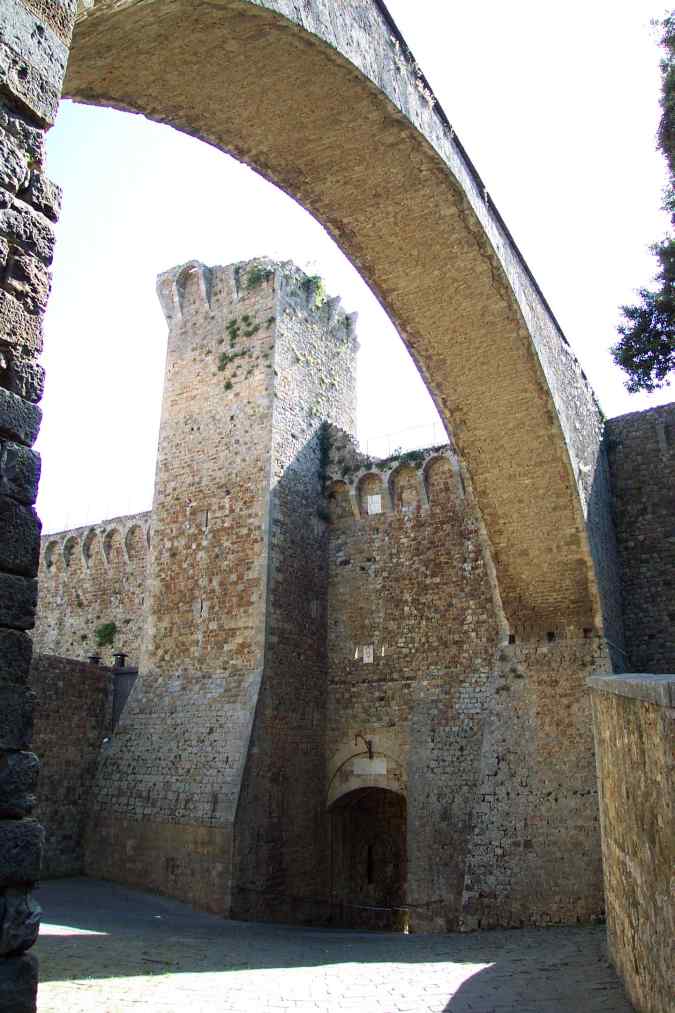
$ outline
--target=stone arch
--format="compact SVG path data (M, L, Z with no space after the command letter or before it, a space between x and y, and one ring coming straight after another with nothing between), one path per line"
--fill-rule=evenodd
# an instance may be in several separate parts
M428 501L432 507L442 505L446 506L458 498L459 486L459 476L447 455L433 457L425 464L424 473L424 480Z
M140 524L133 524L126 533L124 541L127 557L131 563L144 563L147 556L147 537L143 528Z
M103 553L106 563L109 567L118 564L126 559L122 535L120 531L117 527L113 527L107 530L103 538Z
M420 477L416 468L409 463L403 462L389 475L389 487L393 512L406 513L414 513L419 511L421 505L420 490Z
M381 475L377 472L372 471L367 473L360 478L357 487L357 497L359 512L361 517L375 516L385 512L386 508L385 497L385 484Z
M77 566L80 561L81 555L81 548L79 539L75 536L70 536L65 539L63 546L63 555L64 563L66 568Z
M406 898L407 864L407 808L405 795L385 788L364 786L355 789L340 797L330 808L331 897L340 905L341 922L355 926L394 927L396 919L391 916L404 906Z
M328 507L331 523L333 523L354 517L352 506L351 494L350 489L346 482L342 481L335 481L329 487L327 491Z
M609 587L616 579L603 532L611 527L598 455L602 426L592 395L550 309L449 122L383 6L376 0L327 7L325 0L229 0L197 5L191 0L145 0L131 4L110 0L93 0L82 7L75 30L64 93L73 99L137 112L201 138L249 164L314 214L361 272L395 322L445 418L453 427L494 550L503 605L512 627L548 630L553 619L574 629L601 624L600 602L592 558L593 550ZM595 522L587 532L585 520L592 497Z
M89 568L100 560L101 552L101 544L99 534L96 528L90 528L83 539L82 548L82 552L85 564Z
M60 546L59 542L55 540L51 540L47 544L44 550L43 558L44 562L44 569L48 572L53 570L60 554Z

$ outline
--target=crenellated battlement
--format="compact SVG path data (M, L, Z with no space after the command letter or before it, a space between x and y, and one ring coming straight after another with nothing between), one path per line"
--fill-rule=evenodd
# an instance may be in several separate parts
M102 521L95 524L43 535L41 539L41 557L40 578L46 579L58 572L60 564L66 570L81 567L89 571L100 563L109 568L117 546L121 547L121 557L130 565L145 564L150 543L151 510Z
M263 290L269 290L277 294L284 311L301 313L312 318L321 326L324 336L352 345L354 352L357 348L356 335L357 313L346 313L341 305L341 298L327 295L321 277L307 274L290 261L280 262L263 257L224 266L218 265L210 267L196 260L175 267L159 275L156 286L157 295L170 330L178 329L192 322L193 314L228 314L228 321L239 304L245 305Z
M333 523L350 518L360 519L375 515L398 513L411 515L441 504L446 508L458 507L464 502L466 491L459 458L453 443L395 453L385 458L373 458L362 453L351 436L334 426L326 426L328 460L325 472L325 490L328 501L330 518Z
M34 638L36 652L81 660L95 654L100 655L105 663L111 663L113 652L121 651L127 655L130 664L137 664L142 637L144 604L152 516L150 512L141 512L42 536L37 617ZM101 644L100 628L107 628L107 635Z

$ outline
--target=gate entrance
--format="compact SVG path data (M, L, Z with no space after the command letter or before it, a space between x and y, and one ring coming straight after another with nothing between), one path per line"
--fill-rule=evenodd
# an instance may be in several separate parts
M330 809L331 869L331 889L336 919L346 926L384 930L401 931L408 925L405 905L407 867L407 809L405 797L385 788L368 787L356 789L339 798Z

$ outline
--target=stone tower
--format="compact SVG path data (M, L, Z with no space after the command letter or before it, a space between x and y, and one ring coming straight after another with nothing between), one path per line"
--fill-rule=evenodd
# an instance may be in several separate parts
M159 890L222 914L274 914L275 899L323 897L321 819L325 790L324 743L326 672L326 513L323 503L324 419L353 432L355 404L355 321L323 294L321 283L290 264L256 261L211 269L195 261L160 276L157 290L170 329L157 464L140 675L122 722L100 762L89 832L87 873Z

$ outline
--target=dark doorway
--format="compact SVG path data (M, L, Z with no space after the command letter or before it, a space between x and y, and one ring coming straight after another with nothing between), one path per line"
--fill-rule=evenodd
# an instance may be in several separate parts
M395 792L381 788L370 787L352 791L336 801L329 811L331 838L331 886L336 921L352 927L395 930L403 931L408 923L405 904L407 865L406 830L407 815L405 797Z

